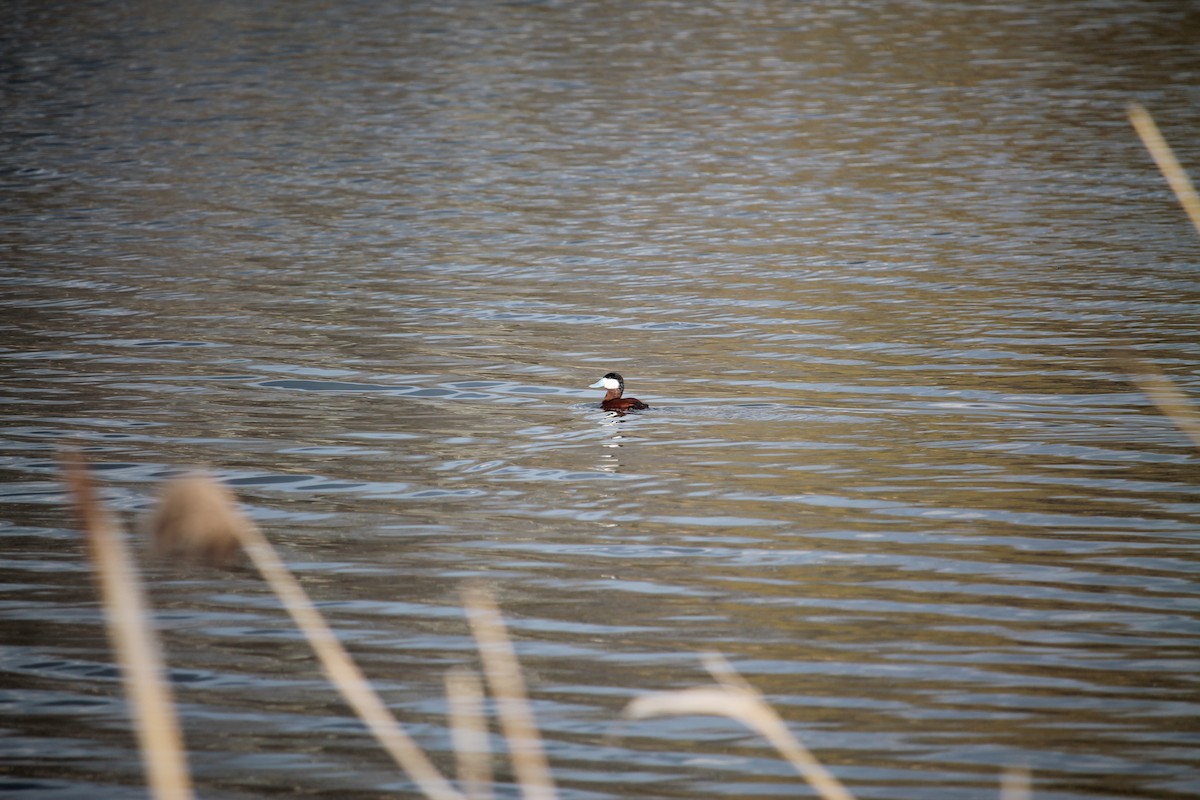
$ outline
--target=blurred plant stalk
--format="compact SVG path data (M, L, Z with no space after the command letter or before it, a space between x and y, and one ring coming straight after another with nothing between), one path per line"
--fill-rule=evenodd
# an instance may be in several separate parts
M127 545L124 534L97 498L94 484L83 456L76 451L68 451L62 456L67 484L75 510L85 534L104 609L108 635L118 661L151 794L155 800L191 800L193 792L180 729L170 686L167 680L159 641L147 608L141 577Z

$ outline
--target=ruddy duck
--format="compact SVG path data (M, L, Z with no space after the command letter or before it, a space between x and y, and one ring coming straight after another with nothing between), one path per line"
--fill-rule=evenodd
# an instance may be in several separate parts
M624 386L622 375L611 371L589 388L603 388L607 390L601 406L604 410L616 412L622 414L631 410L642 410L650 408L648 404L632 397L626 398L622 397Z

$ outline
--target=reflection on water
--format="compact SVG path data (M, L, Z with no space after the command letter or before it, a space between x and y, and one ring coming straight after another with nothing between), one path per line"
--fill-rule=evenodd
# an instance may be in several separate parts
M611 431L607 438L599 443L601 448L598 460L598 469L603 472L610 473L616 473L620 471L620 450L623 446L625 437L621 435L619 425L625 421L625 416L609 412L600 424Z
M211 464L283 552L400 719L447 770L452 762L441 694L445 669L475 662L457 588L472 578L494 585L516 638L565 797L775 796L796 791L797 778L756 738L719 719L628 723L611 739L618 710L634 694L706 681L695 652L721 650L860 798L992 797L1005 765L1031 765L1039 798L1184 797L1197 794L1197 454L1113 364L1114 347L1129 347L1197 395L1197 243L1123 117L1130 98L1148 103L1186 163L1196 165L1195 15L1181 6L750 3L211 5L184 15L141 5L10 3L0 10L6 133L0 140L4 404L3 566L4 791L20 797L141 796L142 779L79 539L64 505L56 452L68 440L88 451L110 504L132 522L181 465ZM341 706L270 595L243 567L218 570L148 565L192 758L203 796L412 794ZM610 417L585 384L611 369L635 376L647 413Z

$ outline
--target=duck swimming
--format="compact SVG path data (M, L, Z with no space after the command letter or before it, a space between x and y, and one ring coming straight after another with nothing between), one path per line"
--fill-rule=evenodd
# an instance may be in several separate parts
M588 388L606 388L606 394L601 404L603 410L616 412L622 414L631 410L642 410L650 408L648 404L633 397L622 397L624 389L624 381L621 375L614 372L610 372Z

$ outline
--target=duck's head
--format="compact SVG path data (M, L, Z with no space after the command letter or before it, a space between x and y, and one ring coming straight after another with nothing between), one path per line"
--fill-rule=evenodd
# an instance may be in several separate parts
M623 392L624 381L621 375L611 371L588 388L602 388L609 391L616 390L619 392Z

